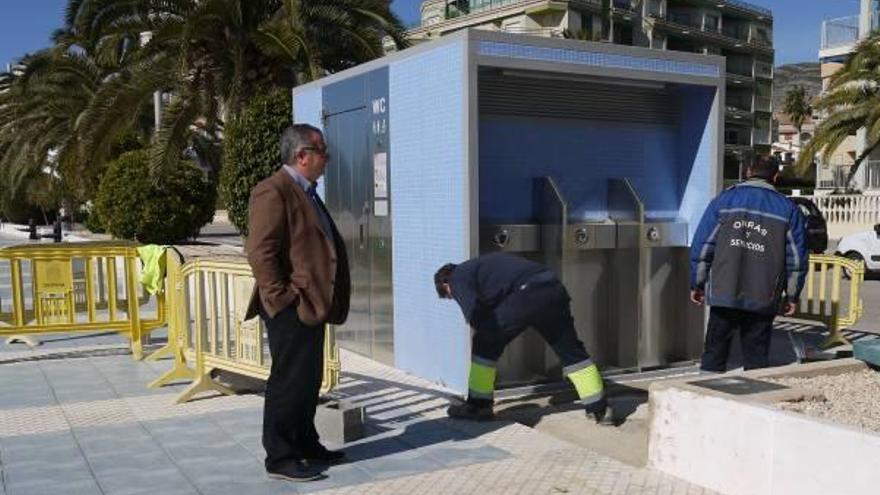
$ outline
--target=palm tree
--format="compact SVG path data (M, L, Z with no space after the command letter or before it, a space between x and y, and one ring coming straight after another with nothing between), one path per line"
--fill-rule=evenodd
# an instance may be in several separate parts
M880 34L876 34L859 43L854 52L831 78L826 93L818 98L815 103L815 109L826 116L816 130L812 139L802 151L798 159L798 167L802 170L810 165L815 155L819 154L823 161L829 161L839 146L849 137L864 129L866 136L866 146L856 158L847 178L848 184L852 180L860 165L880 144Z
M11 192L19 187L26 178L48 167L71 189L83 189L82 181L88 177L92 157L83 156L78 130L79 119L92 100L109 69L100 65L85 51L66 51L58 49L47 49L24 58L13 73L3 73L0 94L0 169Z
M782 112L788 116L797 131L799 139L802 131L803 125L807 118L812 117L812 109L804 87L799 85L788 91L782 105Z
M136 108L158 90L170 96L153 148L152 162L156 178L163 168L178 164L181 151L192 146L202 159L216 155L224 121L242 113L252 95L293 86L358 64L382 55L382 36L391 36L399 46L405 46L404 27L384 0L70 0L67 11L68 29L89 40L98 47L115 46L149 31L151 38L140 48L132 51L131 61L124 70L102 84L93 104L84 114L85 146L92 150L107 150L117 132L129 128L136 116Z

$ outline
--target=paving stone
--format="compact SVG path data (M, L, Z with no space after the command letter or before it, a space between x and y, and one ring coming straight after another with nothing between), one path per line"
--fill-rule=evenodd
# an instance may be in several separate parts
M39 464L28 464L8 468L5 472L5 480L7 484L27 485L36 481L55 484L59 486L69 482L93 481L93 477L86 462L81 458L69 462L59 463L51 463L43 462Z
M299 493L298 485L302 483L296 483L270 479L264 476L263 480L257 481L211 482L197 485L198 490L203 494L218 495L236 495L249 494L272 495L290 495Z
M98 481L101 487L107 495L127 495L135 493L141 493L147 490L151 490L155 493L162 493L162 488L178 489L191 486L190 483L176 467L167 468L163 467L158 469L153 466L146 465L139 469L121 469L110 472L98 473Z
M709 493L702 489L649 470L631 467L507 420L478 423L450 420L444 416L449 392L408 374L343 351L344 373L335 397L367 405L366 438L343 445L351 462L328 468L326 479L310 483L291 483L267 479L262 464L264 454L261 443L263 397L257 395L219 396L177 405L173 403L183 386L150 391L142 387L167 369L171 362L134 362L129 355L115 355L127 346L118 335L53 340L37 350L0 351L0 456L7 493L103 493L109 495L134 495L143 493L223 495L313 493L391 494L436 493L464 494L519 493ZM58 478L41 476L47 464L53 466ZM3 364L9 358L19 361Z
M121 471L138 471L146 468L153 469L174 468L174 462L162 451L157 447L147 452L134 450L111 452L98 455L88 455L87 459L94 472L100 476L105 474L114 475Z
M13 483L6 483L6 495L57 495L60 493L67 495L104 495L94 480L68 481L61 481L38 479L28 483L19 484Z
M359 466L368 472L376 479L398 477L418 473L435 471L445 467L442 463L435 459L425 455L421 452L417 451L408 451L399 453L381 456L359 462Z
M333 466L328 469L326 479L299 484L297 487L299 493L309 493L346 486L358 485L370 482L376 480L369 471L355 464L341 464L343 465Z

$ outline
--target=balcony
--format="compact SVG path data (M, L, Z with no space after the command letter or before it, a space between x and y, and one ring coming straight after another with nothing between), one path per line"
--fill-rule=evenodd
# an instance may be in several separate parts
M612 17L616 20L620 20L628 22L632 22L639 15L639 11L632 4L630 0L614 0L611 4L611 11Z
M750 125L752 121L752 114L750 111L735 107L728 104L726 107L725 117L726 121L733 123L744 125Z
M743 42L749 42L749 31L747 26L742 26L725 24L722 28L722 34L727 37L736 40Z
M772 79L773 77L773 66L771 63L756 61L754 65L754 76L759 78Z
M754 85L755 81L751 76L742 75L734 73L728 71L726 74L726 80L729 86L735 88L750 87Z
M454 19L495 9L513 6L517 4L539 4L534 0L448 0L446 4L445 13L445 20ZM602 8L602 0L570 0L569 3L590 9L599 13Z
M720 6L722 5L731 7L743 11L760 16L764 16L772 19L772 11L771 9L756 5L750 3L742 0L721 0L712 3L716 3Z
M694 28L697 30L702 30L702 23L699 17L696 17L686 13L669 12L666 18L668 23L678 25L685 29L690 28Z
M754 110L761 112L772 112L772 98L769 97L759 96L756 95L754 99Z
M859 33L860 15L851 16L827 20L823 21L822 26L821 41L820 50L824 51L851 47L859 40Z
M771 132L770 128L755 127L753 130L753 145L771 145Z
M749 24L725 24L720 32L711 26L702 26L702 18L684 13L677 13L669 12L665 18L655 13L647 14L656 26L674 34L685 35L698 35L729 47L742 48L747 46L753 50L759 50L766 53L773 53L772 43L767 34L750 34ZM753 76L750 69L749 77Z

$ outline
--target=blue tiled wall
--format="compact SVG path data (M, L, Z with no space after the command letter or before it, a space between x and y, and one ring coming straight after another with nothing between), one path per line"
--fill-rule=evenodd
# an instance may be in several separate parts
M680 90L679 98L683 102L682 123L667 125L637 124L618 122L491 116L480 119L480 217L483 222L529 222L535 215L532 191L534 178L548 175L554 178L569 203L570 217L575 220L599 220L607 218L607 178L629 178L645 203L647 216L658 218L689 218L691 208L696 208L707 190L712 163L707 122L713 89L689 88ZM688 194L688 210L684 216L680 209L687 188L702 188Z
M511 222L529 221L534 215L532 192L533 178L550 176L554 178L568 201L572 220L607 219L607 178L630 178L653 211L678 211L678 178L673 171L676 164L677 129L673 126L526 118L491 117L480 120L480 215L483 220Z
M478 47L479 54L484 55L538 61L557 62L622 69L647 70L645 71L716 77L720 77L720 68L715 65L644 57L579 50L546 47L514 43L485 41L480 41Z
M689 239L692 238L706 205L714 197L716 184L713 180L710 168L717 158L718 130L716 123L717 115L711 111L715 96L715 90L711 88L689 88L679 94L682 111L680 139L678 148L681 163L694 163L693 168L681 167L679 181L685 186L681 202L680 217L689 223ZM716 177L722 173L720 167L716 172Z
M466 390L466 376L469 359L469 331L456 304L438 299L433 284L433 274L443 263L461 261L469 256L466 217L468 212L466 151L464 147L464 65L462 44L450 43L413 57L394 62L390 68L390 85L391 129L390 136L392 217L394 333L395 365L419 376L437 381L459 391Z

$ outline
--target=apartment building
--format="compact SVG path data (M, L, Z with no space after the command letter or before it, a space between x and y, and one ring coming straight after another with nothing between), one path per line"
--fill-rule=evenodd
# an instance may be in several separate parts
M821 75L823 83L823 90L827 88L831 76L842 67L847 58L854 50L858 42L880 27L880 0L860 0L860 13L850 16L825 20L822 25L819 57L821 65ZM861 130L857 135L852 136L837 149L830 160L817 162L817 190L827 190L847 188L846 180L849 175L849 171L855 160L866 147L865 133ZM851 186L867 193L880 194L880 152L874 152L860 167L853 179Z
M550 37L570 37L579 39L645 47L726 56L727 62L725 149L725 179L731 181L740 179L755 153L769 153L771 144L773 53L772 39L773 19L771 10L739 0L424 0L421 6L421 24L408 32L414 42L435 38L463 28L475 28Z

